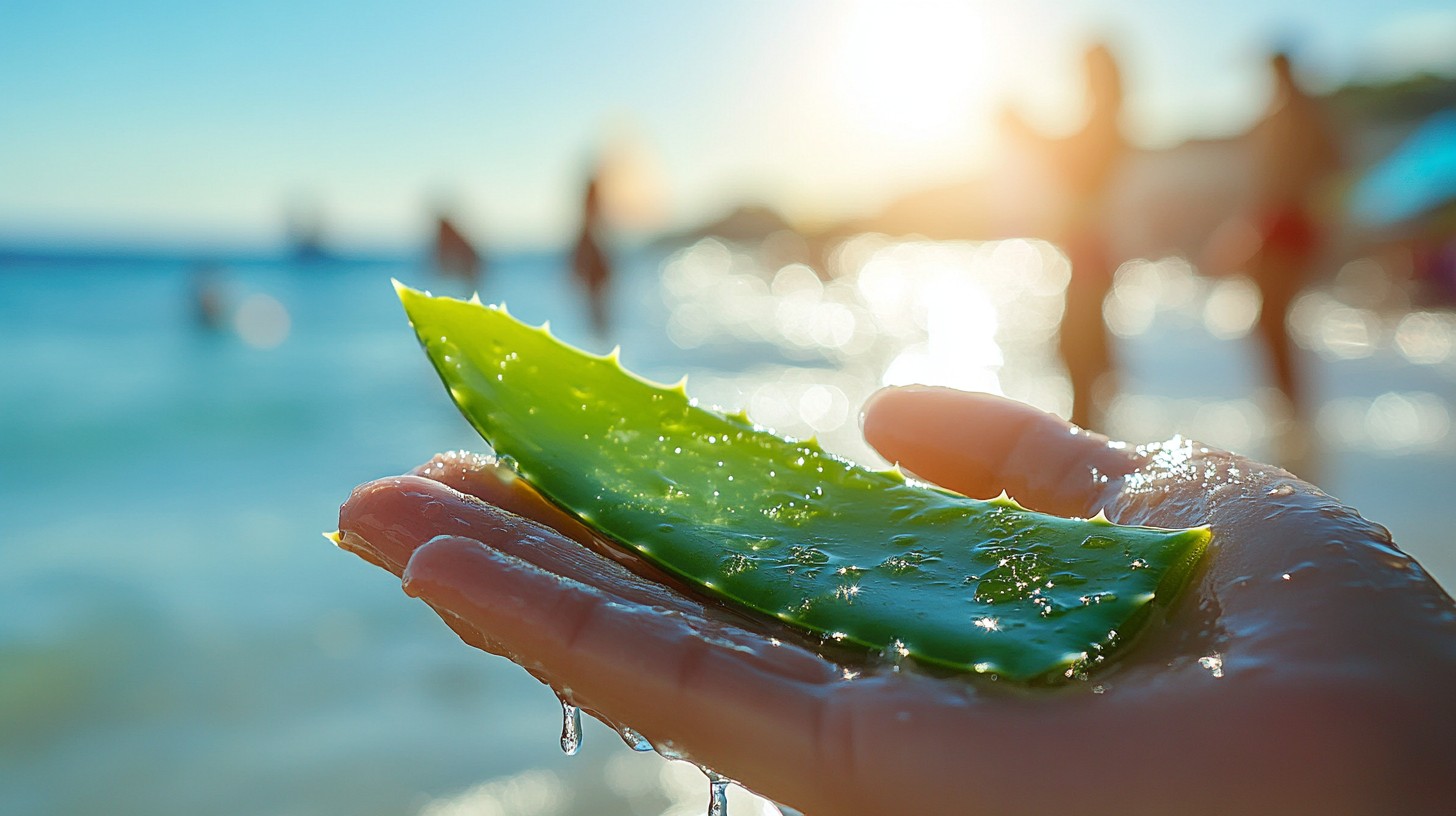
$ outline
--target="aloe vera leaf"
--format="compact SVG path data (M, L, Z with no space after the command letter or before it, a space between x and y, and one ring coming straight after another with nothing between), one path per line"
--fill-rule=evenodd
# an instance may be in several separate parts
M591 356L513 318L503 308L432 296L395 283L412 325L458 407L491 446L544 494L594 528L714 595L838 641L904 654L929 664L1020 681L1056 680L1097 662L1136 633L1156 599L1168 600L1184 586L1211 536L1207 528L1172 530L1114 525L1103 518L1065 519L1026 510L1004 496L986 502L909 480L897 470L870 470L827 453L814 441L789 441L751 423L744 413L722 414L697 407L682 387L656 385L627 372L613 355Z

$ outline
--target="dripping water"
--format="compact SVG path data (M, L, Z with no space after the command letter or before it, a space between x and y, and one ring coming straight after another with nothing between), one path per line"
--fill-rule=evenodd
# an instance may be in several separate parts
M567 756L572 756L578 753L582 742L581 718L580 709L563 698L561 701L563 714L563 723L560 740L561 749Z
M562 705L563 721L560 743L563 752L569 756L577 754L582 742L581 714L579 707L558 696ZM731 781L708 768L700 766L709 783L708 816L728 816L728 788ZM659 748L655 747L646 737L632 728L624 726L618 729L618 733L628 747L637 752L655 751L671 760L682 756L669 741Z
M702 768L709 782L709 791L710 795L708 809L708 816L728 816L728 810L727 789L730 781L711 770Z

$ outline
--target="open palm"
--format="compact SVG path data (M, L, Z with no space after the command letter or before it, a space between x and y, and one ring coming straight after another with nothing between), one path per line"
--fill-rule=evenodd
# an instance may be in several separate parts
M1078 430L1053 416L1001 398L914 387L881 392L865 410L865 436L884 456L924 479L975 497L1007 491L1029 508L1086 517L1101 509L1116 522L1173 527L1210 523L1215 533L1203 566L1164 621L1154 622L1115 663L1063 688L1031 690L959 676L945 677L828 652L810 639L707 602L643 562L603 541L484 457L453 453L437 457L414 473L361 485L341 510L340 545L402 576L406 591L428 602L468 644L509 657L589 711L809 814L1260 813L1300 814L1448 813L1456 804L1456 605L1378 525L1285 471L1182 439L1133 449Z

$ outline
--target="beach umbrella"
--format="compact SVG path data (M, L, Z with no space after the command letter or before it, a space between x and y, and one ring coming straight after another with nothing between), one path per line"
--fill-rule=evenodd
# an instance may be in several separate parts
M1353 193L1351 212L1357 220L1375 227L1389 227L1416 218L1456 199L1456 110L1447 110L1434 115L1417 128L1393 153L1377 164L1357 183Z

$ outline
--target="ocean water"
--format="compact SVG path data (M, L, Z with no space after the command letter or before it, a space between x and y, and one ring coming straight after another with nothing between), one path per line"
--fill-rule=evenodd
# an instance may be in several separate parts
M208 331L195 320L191 259L78 256L0 259L0 743L0 814L224 814L686 814L706 811L709 785L695 767L630 752L611 731L589 721L581 755L565 758L558 747L560 707L550 691L507 662L468 650L392 577L331 546L322 538L354 484L406 470L438 450L479 447L479 440L450 405L406 325L388 280L435 284L411 258L333 261L304 266L268 259L220 259L227 326ZM930 381L1003 392L1054 410L1066 408L1066 387L1051 352L1065 262L1050 247L1023 241L981 245L899 244L866 237L835 257L851 274L825 285L807 269L706 242L669 256L645 251L624 259L614 295L611 338L593 338L560 256L521 254L502 258L482 283L481 295L598 352L620 342L627 367L660 381L690 373L689 392L795 435L818 434L830 449L870 461L857 433L858 404L882 382ZM1385 524L1449 587L1456 581L1456 557L1428 486L1456 484L1449 405L1456 393L1453 320L1443 312L1386 314L1345 303L1336 290L1311 294L1301 331L1322 396L1320 483ZM1263 456L1269 433L1247 342L1247 291L1192 280L1175 263L1131 268L1109 315L1124 341L1127 389L1114 408L1113 429L1140 441L1180 431ZM771 805L736 792L734 813L775 813Z
M637 813L672 802L649 759L613 775L624 794L605 787L604 763L637 760L604 728L590 731L584 755L568 763L555 743L559 712L551 692L510 665L467 650L422 605L403 596L397 580L330 546L319 534L336 526L338 505L357 482L406 470L439 449L478 446L479 440L456 414L409 332L388 279L430 282L409 262L332 263L303 268L261 261L226 265L226 299L240 315L263 315L251 332L199 330L192 313L191 264L182 260L95 261L7 262L0 278L0 510L0 804L2 813L408 813L491 780L523 780L555 812ZM534 322L551 318L562 335L594 345L557 257L525 256L504 261L485 283L485 292ZM652 264L628 266L618 294L623 342L660 333L662 300L641 296ZM571 798L595 779L599 795L588 805Z

